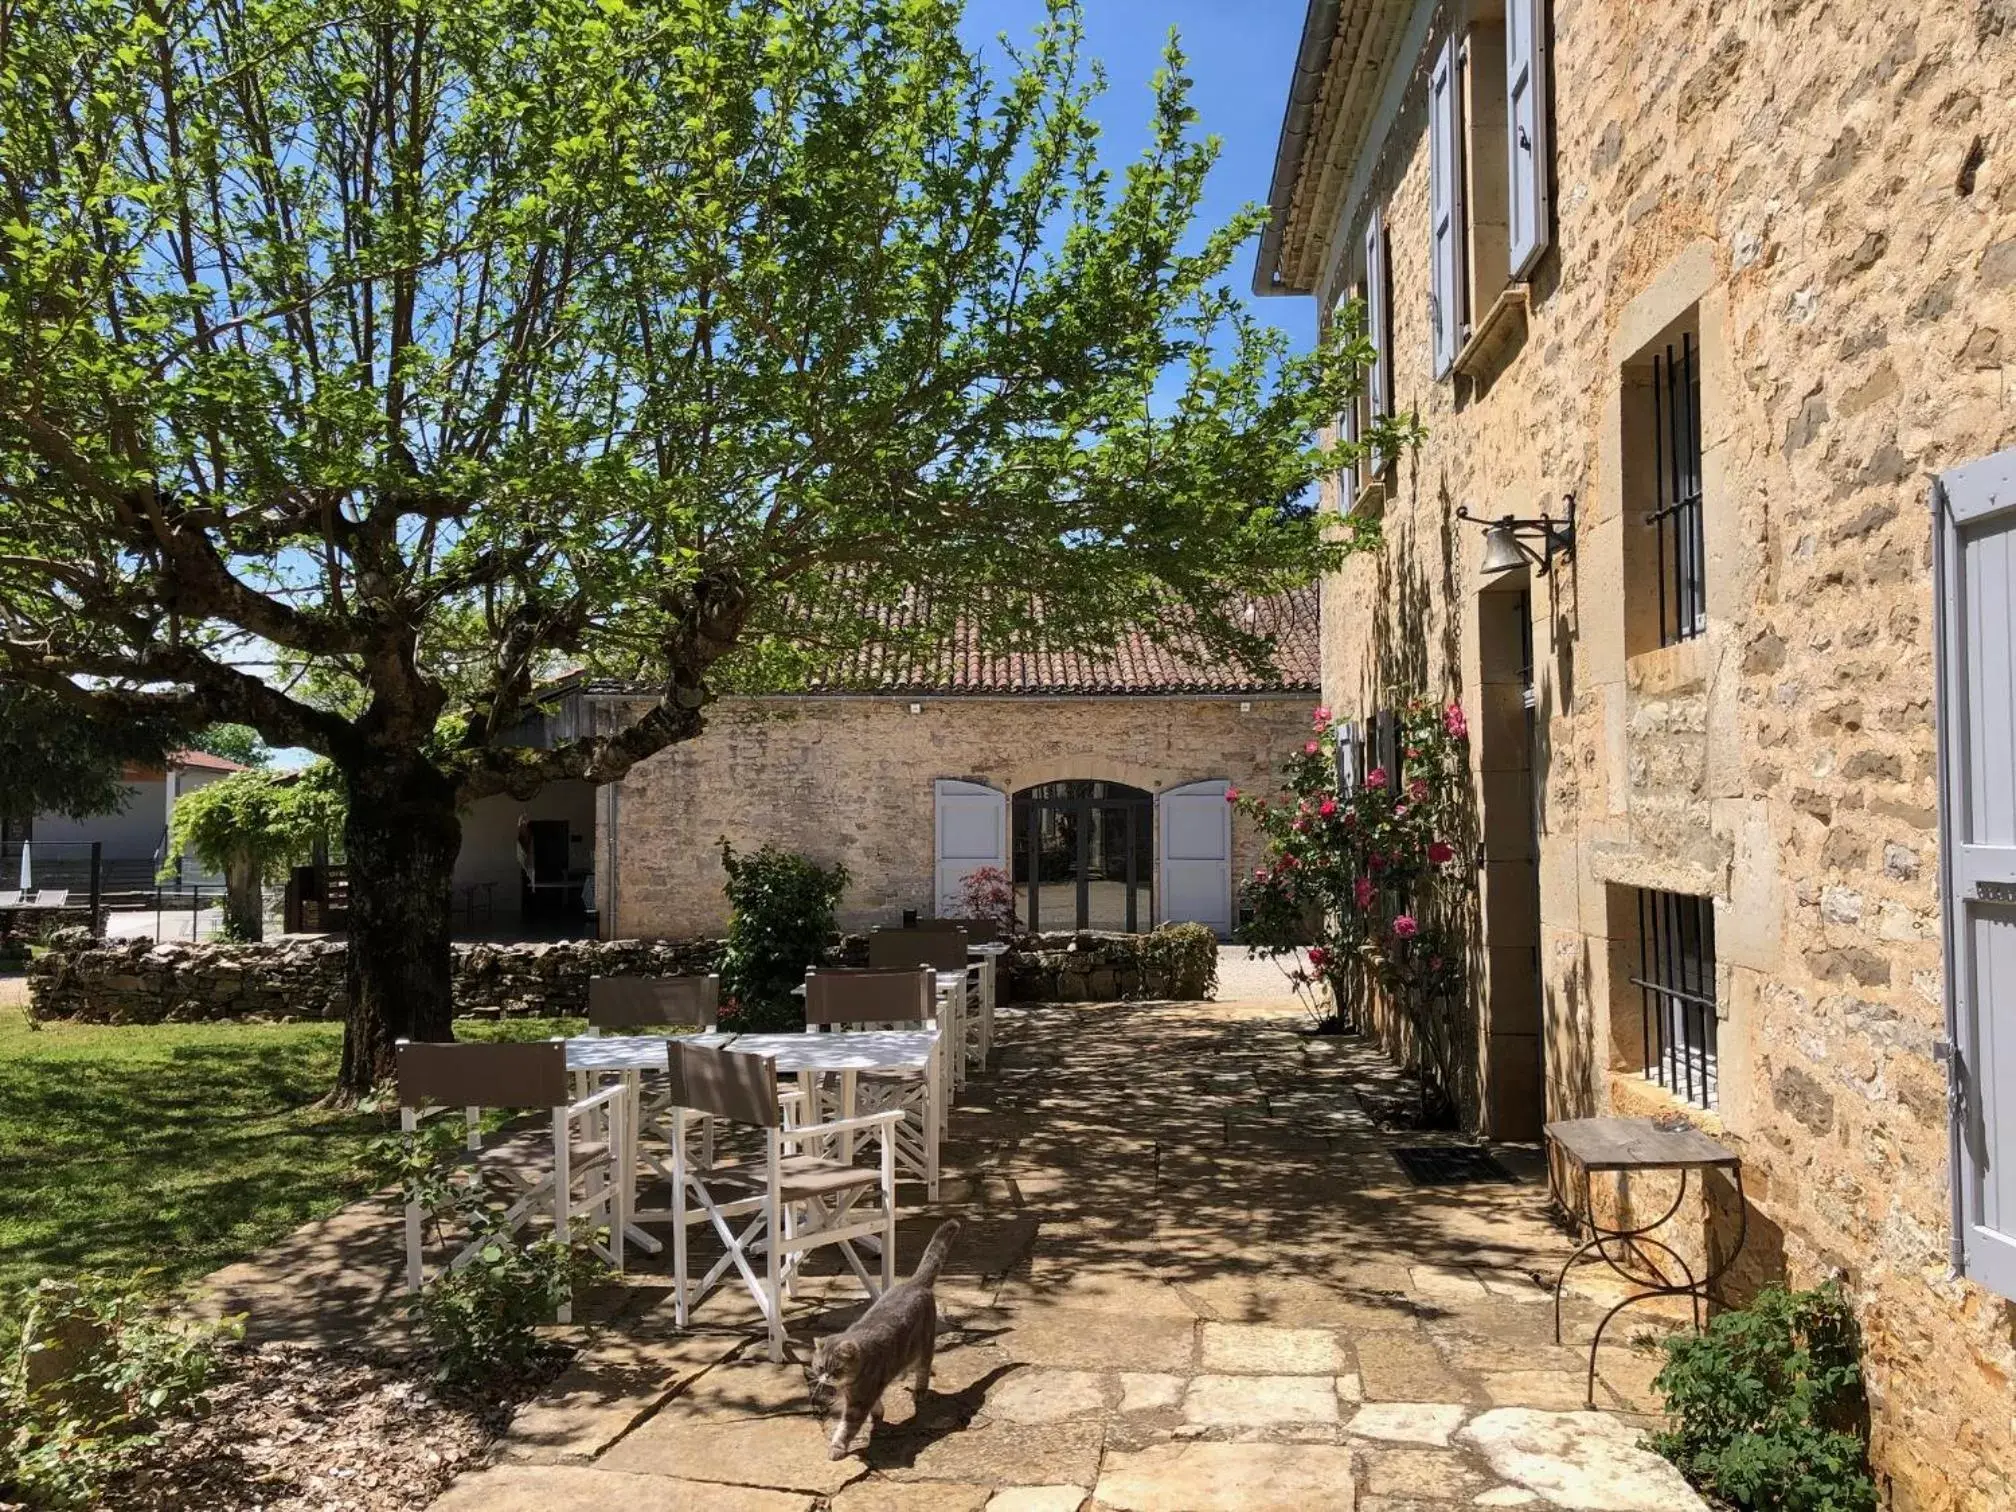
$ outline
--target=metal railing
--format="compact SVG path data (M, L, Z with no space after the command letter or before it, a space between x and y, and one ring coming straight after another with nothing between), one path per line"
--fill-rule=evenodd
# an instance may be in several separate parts
M1672 345L1654 356L1652 386L1657 507L1646 517L1657 544L1660 644L1664 646L1700 636L1706 629L1705 564L1700 386L1691 334L1682 332L1677 359Z
M1719 1094L1718 1015L1712 902L1706 898L1640 889L1641 974L1630 981L1642 990L1645 1075L1678 1096L1701 1108L1716 1108Z

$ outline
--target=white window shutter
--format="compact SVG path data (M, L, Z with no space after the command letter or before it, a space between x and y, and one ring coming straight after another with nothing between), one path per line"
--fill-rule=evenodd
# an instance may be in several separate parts
M1340 464L1337 470L1340 512L1348 512L1355 501L1357 490L1357 460L1353 455L1347 458L1340 457ZM1360 436L1359 414L1356 396L1349 397L1337 416L1337 435L1339 442L1346 445L1355 444ZM1340 313L1345 309L1353 293L1347 289L1338 302L1334 312Z
M1444 40L1431 73L1429 92L1431 263L1431 313L1435 377L1445 376L1453 366L1466 320L1462 249L1464 235L1462 129L1456 42L1453 36Z
M1367 380L1370 417L1375 424L1387 416L1391 400L1391 362L1387 256L1383 211L1376 206L1371 212L1364 239L1364 280L1367 330L1375 355Z
M1548 192L1551 154L1547 132L1548 112L1546 90L1548 71L1545 50L1545 0L1506 0L1507 135L1509 156L1508 203L1509 259L1512 278L1522 278L1545 251L1549 241Z

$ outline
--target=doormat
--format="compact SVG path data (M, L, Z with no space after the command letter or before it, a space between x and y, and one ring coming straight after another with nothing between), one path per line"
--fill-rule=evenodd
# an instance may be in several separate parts
M1475 1146L1394 1147L1390 1153L1415 1186L1461 1185L1483 1183L1517 1184L1517 1178L1486 1149Z

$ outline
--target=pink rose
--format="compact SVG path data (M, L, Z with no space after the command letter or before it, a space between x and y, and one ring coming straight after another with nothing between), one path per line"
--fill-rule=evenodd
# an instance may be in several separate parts
M1306 817L1298 817L1291 823L1291 829L1298 833L1306 832L1308 825Z
M1329 708L1320 706L1313 711L1313 723L1319 728L1328 724L1332 716Z
M1459 704L1451 702L1445 710L1444 717L1445 728L1450 738L1463 739L1467 737L1467 721Z
M1392 923L1392 932L1396 938L1405 939L1414 937L1418 932L1418 922L1410 915L1403 913L1395 917Z
M1408 782L1408 790L1410 797L1416 801L1424 801L1429 795L1429 785L1425 779L1416 777Z
M1236 803L1239 799L1240 795L1239 790L1235 787L1228 787L1224 797L1228 803Z
M1422 754L1421 749L1417 747L1408 747L1405 751L1405 757L1410 760L1415 760L1420 758Z
M1403 802L1396 805L1394 811L1394 819L1404 818L1409 811L1409 805Z
M1360 877L1354 881L1354 896L1358 907L1363 909L1370 907L1374 894L1374 887L1368 878Z
M1304 750L1304 755L1315 756L1320 750L1319 742L1311 740L1305 743Z
M1299 864L1295 856L1288 854L1281 857L1276 864L1276 872L1286 872L1294 870Z
M1382 789L1387 786L1388 776L1383 767L1374 767L1365 776L1364 783L1367 788Z
M1337 810L1337 805L1334 800L1325 798L1320 804L1317 811L1320 818L1328 818L1333 817Z
M1455 857L1453 847L1445 841L1435 840L1430 843L1427 853L1430 863L1439 865L1447 863Z
M1264 883L1268 878L1268 871L1264 866L1256 868L1253 875L1256 882Z
M1326 967L1330 959L1329 953L1324 947L1319 946L1308 949L1307 956L1310 965L1319 970Z

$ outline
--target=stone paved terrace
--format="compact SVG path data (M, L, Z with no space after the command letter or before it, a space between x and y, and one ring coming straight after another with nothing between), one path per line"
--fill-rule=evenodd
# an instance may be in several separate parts
M1596 1412L1583 1412L1583 1341L1602 1310L1600 1293L1570 1296L1568 1346L1554 1346L1545 1288L1568 1243L1548 1219L1536 1159L1521 1185L1413 1188L1356 1095L1393 1076L1369 1047L1303 1037L1289 1001L1035 1008L1004 1021L992 1073L974 1080L955 1114L942 1204L905 1212L898 1267L905 1274L942 1216L960 1215L965 1229L939 1289L943 1323L932 1393L920 1404L893 1387L886 1422L852 1457L831 1462L803 1369L815 1335L845 1326L864 1305L852 1277L808 1276L791 1311L794 1361L768 1363L747 1297L725 1289L707 1299L686 1336L673 1331L663 1278L641 1269L592 1309L611 1322L547 1395L520 1412L494 1466L463 1475L434 1512L572 1512L609 1506L761 1512L1067 1512L1454 1512L1454 1508L1552 1506L1604 1512L1677 1512L1702 1505L1667 1464L1639 1448L1654 1359L1605 1344ZM234 1306L252 1303L254 1332L290 1331L256 1265L218 1277ZM398 1248L389 1216L354 1210L338 1249L383 1245L388 1284ZM367 1282L347 1293L358 1304L390 1290Z

